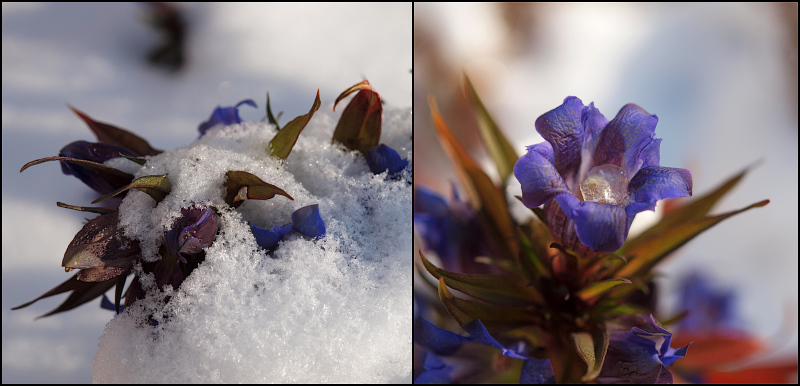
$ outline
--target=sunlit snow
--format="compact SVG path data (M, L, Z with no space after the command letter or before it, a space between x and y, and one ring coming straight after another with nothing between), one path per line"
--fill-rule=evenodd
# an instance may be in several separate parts
M135 177L168 173L173 192L158 204L144 192L130 192L120 207L120 220L127 236L140 241L145 261L155 259L165 233L182 208L195 203L221 208L220 231L202 263L182 284L165 307L152 294L107 323L94 363L94 382L411 382L411 294L412 248L410 167L401 180L386 179L386 174L372 175L361 154L330 143L337 116L328 104L315 114L285 162L267 156L266 146L276 130L266 123L250 122L213 129L194 143L151 157ZM318 203L328 234L316 241L293 232L270 254L258 247L247 222L266 228L289 223L292 211ZM245 170L291 194L293 201L280 195L265 201L248 200L236 210L225 209L222 184L228 170ZM381 141L411 161L411 109L385 109ZM155 328L142 321L152 312L159 323Z

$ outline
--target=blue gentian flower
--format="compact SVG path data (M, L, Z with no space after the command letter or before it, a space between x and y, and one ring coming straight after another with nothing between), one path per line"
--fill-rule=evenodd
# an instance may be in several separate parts
M681 307L687 310L688 314L680 322L681 333L692 331L713 331L717 332L721 329L734 331L741 330L740 321L734 309L736 301L736 297L733 291L715 288L711 283L708 277L698 272L693 272L685 278L681 286Z
M414 383L451 383L458 380L459 373L458 362L464 361L455 360L451 363L443 358L452 357L458 357L466 344L477 343L481 346L501 350L501 354L506 357L524 360L520 377L520 383L555 383L555 376L549 360L529 357L525 352L525 347L521 342L513 347L504 346L491 336L481 321L477 319L462 326L469 336L464 336L439 328L422 318L415 319L413 335L415 343L428 350L424 363L425 371L416 378ZM469 358L468 354L463 358Z
M184 263L188 263L184 255L196 254L202 251L202 249L210 246L215 239L218 228L218 217L212 208L191 207L191 208L181 208L181 215L172 227L167 233L166 240L168 253L176 256Z
M692 180L690 172L684 169L663 167L659 165L661 139L655 138L657 115L651 115L635 104L625 105L610 123L592 104L586 106L576 97L567 97L562 105L540 116L535 123L536 129L547 141L528 147L527 153L518 160L514 167L514 174L522 186L522 201L529 209L543 205L554 239L563 246L586 253L588 248L596 252L614 252L623 245L635 215L643 210L654 210L656 202L661 199L691 196Z
M414 196L414 224L423 240L426 249L434 251L439 257L444 268L451 271L470 273L486 273L487 265L474 262L474 258L487 252L486 241L482 234L476 215L467 202L459 200L457 193L453 189L453 200L448 204L442 196L427 188L421 186L416 188Z
M366 160L370 169L373 174L378 174L388 170L388 176L391 177L395 176L408 166L408 160L402 159L398 153L387 145L380 144L371 148L366 155Z
M102 143L92 143L85 141L74 141L61 149L58 156L72 158L100 163L103 163L110 159L120 157L124 155L132 157L138 157L140 156L128 149L119 146ZM67 175L74 175L88 186L101 194L107 194L117 190L110 183L93 171L77 164L60 161L62 172Z
M205 134L207 130L219 124L222 125L228 125L242 122L237 109L243 104L249 105L253 107L257 107L255 103L252 99L247 99L241 101L234 106L228 107L217 107L212 113L209 119L199 125L198 129L201 137Z
M324 222L321 217L318 204L308 205L293 212L291 216L292 223L281 226L273 226L271 230L259 227L250 223L251 230L259 246L268 250L273 250L284 237L292 231L296 231L308 237L315 238L320 238L325 236L326 231Z
M670 347L672 334L661 327L650 314L649 320L640 328L635 326L628 332L617 332L611 333L608 350L600 373L596 381L600 383L616 383L620 382L633 383L672 383L672 375L668 368L677 360L685 356L689 345L676 350Z

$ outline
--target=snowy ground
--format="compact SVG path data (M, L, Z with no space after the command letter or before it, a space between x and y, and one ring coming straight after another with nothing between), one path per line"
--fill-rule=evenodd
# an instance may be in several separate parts
M55 308L64 297L49 298L23 310L10 312L10 308L32 299L69 277L58 266L65 249L86 216L54 206L56 201L86 206L93 197L90 190L73 177L62 175L57 164L44 164L18 174L24 162L54 154L70 141L94 139L84 124L63 105L67 102L100 121L112 123L141 135L157 148L170 149L196 140L197 125L206 119L216 105L232 105L245 97L255 99L260 109L242 108L241 114L244 120L260 120L263 114L265 92L269 90L273 111L284 111L282 122L307 112L318 87L324 108L344 89L366 77L389 105L404 108L411 104L411 5L305 5L195 4L184 7L189 22L188 63L183 71L174 75L147 65L143 56L158 40L157 34L143 25L140 4L3 4L3 84L2 88L3 226L3 382L90 382L98 338L112 315L92 302L65 314L34 321L35 317Z

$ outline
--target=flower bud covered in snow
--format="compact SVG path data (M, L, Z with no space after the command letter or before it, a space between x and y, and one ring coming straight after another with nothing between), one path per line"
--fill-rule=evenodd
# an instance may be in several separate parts
M216 214L212 208L203 208L194 207L181 209L181 216L173 226L171 230L167 232L167 250L170 254L175 255L183 262L187 262L183 254L195 254L201 252L203 248L210 246L215 239L218 228L218 219Z

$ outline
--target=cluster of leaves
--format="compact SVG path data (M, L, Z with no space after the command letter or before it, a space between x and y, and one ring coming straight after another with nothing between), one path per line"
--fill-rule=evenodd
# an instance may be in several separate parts
M732 216L769 203L766 199L738 210L716 215L709 214L714 205L743 178L747 170L741 172L712 191L685 203L672 202L672 209L656 224L611 253L584 253L569 249L555 242L544 212L541 208L532 208L533 215L528 222L518 223L511 217L505 191L518 156L481 101L469 79L465 77L466 94L473 108L482 139L497 168L499 180L496 184L469 154L446 124L432 98L429 102L436 130L444 148L453 162L461 186L466 193L469 208L460 212L468 213L477 224L475 232L482 243L480 254L457 257L481 263L484 268L467 273L436 266L420 252L418 270L429 273L434 280L425 281L438 296L441 303L432 307L434 313L445 314L466 330L479 321L495 339L509 347L516 344L527 347L522 358L540 358L550 360L557 382L593 382L601 375L614 331L642 327L644 322L632 323L629 318L655 313L653 287L654 267L677 249L704 231ZM483 382L508 381L498 371L495 377L471 378ZM663 335L667 332L654 321L651 326L652 334ZM490 370L497 364L491 361L484 370L470 369L469 374ZM415 338L415 342L428 349L432 343ZM523 378L531 375L522 371Z
M35 299L12 309L24 308L41 299L67 292L71 295L58 307L42 317L72 309L100 296L116 285L114 307L119 313L121 296L126 296L126 307L145 296L137 276L125 291L125 279L133 270L135 264L141 263L144 273L154 273L159 289L168 284L176 288L205 258L204 248L212 244L218 230L218 208L189 207L182 209L181 216L166 235L166 243L158 250L161 258L158 262L143 262L138 241L126 238L119 227L118 209L114 207L86 207L58 203L59 207L100 214L96 218L89 220L73 239L63 257L62 265L68 272L75 269L80 270L68 280ZM122 156L143 166L150 157L164 152L154 148L145 140L127 130L95 120L77 109L70 107L96 135L98 143L74 142L63 148L58 156L38 159L25 164L20 171L44 162L60 160L64 174L73 174L101 194L92 204L116 197L124 197L131 188L146 192L157 204L167 197L172 189L168 174L137 177L104 164L109 159ZM334 133L333 140L367 155L372 149L379 147L382 113L381 99L365 80L348 89L337 98L337 103L351 93L360 91L348 106ZM226 172L224 201L231 210L237 208L246 200L267 200L279 195L294 200L286 191L248 172L233 170ZM310 237L324 237L325 227L316 204L298 209L292 216L293 225L273 227L273 232L250 225L258 243L268 250L274 249L281 238L293 230ZM308 113L297 117L281 127L272 113L268 93L266 112L270 123L279 130L265 149L267 154L281 160L286 160L303 130L321 105L319 90ZM255 105L250 99L231 107L216 107L209 120L199 125L200 137L213 126L241 123L237 108L242 104ZM372 171L396 173L407 165L407 160L380 158Z

